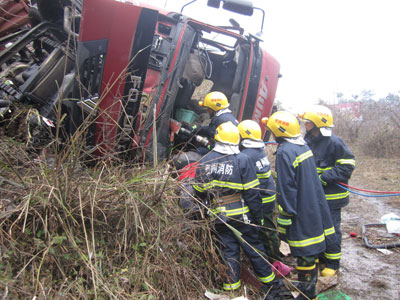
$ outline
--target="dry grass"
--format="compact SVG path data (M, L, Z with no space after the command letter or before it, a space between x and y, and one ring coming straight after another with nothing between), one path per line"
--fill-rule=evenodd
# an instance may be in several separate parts
M166 171L165 164L156 169L138 165L116 165L101 163L91 168L81 166L75 159L79 154L62 155L62 161L49 150L43 160L26 151L26 145L3 136L0 144L1 160L0 187L1 194L0 207L0 287L3 292L2 299L107 299L199 299L205 290L220 286L221 281L217 274L222 274L222 267L218 259L206 220L195 221L187 219L177 204L177 183Z
M356 158L356 166L349 184L358 188L369 190L384 191L400 191L400 157L385 158L383 157L378 158L365 155L362 147L355 145L349 145L349 147L353 152ZM400 196L395 196L391 197L382 197L381 200L397 207L400 205Z

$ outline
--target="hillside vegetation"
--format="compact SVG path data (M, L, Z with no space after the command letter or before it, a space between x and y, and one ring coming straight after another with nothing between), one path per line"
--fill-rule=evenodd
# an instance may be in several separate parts
M210 233L206 222L189 220L177 204L179 187L166 163L157 168L128 164L118 161L111 163L100 163L94 167L83 166L76 158L82 155L73 151L74 147L55 155L51 144L40 155L30 150L23 141L26 132L16 118L1 126L0 209L0 256L0 289L4 299L192 299L204 294L204 290L220 285L218 274L223 272L217 258ZM5 135L16 130L21 134L12 137Z

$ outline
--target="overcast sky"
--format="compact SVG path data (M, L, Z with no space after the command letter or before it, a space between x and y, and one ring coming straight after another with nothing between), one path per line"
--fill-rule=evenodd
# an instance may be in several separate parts
M336 98L336 93L343 93L349 97L364 90L371 90L376 94L376 98L383 97L390 93L400 93L400 0L253 0L253 6L263 8L265 12L264 33L264 48L280 62L282 75L278 87L276 98L288 108L296 109L307 104L314 104L320 99L331 102ZM229 25L227 20L232 16L246 29L254 33L260 30L262 15L257 9L252 17L246 17L206 6L207 0L198 0L184 9L183 14L218 25ZM150 3L180 11L181 5L190 2L189 0L152 0Z

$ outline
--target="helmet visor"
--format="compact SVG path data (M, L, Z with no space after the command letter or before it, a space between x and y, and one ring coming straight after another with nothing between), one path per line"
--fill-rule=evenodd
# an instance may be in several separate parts
M332 134L332 128L326 127L322 127L321 126L320 131L323 136L331 136Z

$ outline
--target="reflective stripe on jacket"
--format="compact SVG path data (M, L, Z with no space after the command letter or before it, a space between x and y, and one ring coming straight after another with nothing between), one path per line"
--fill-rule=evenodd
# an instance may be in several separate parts
M258 223L262 217L262 210L259 192L259 181L254 167L252 163L246 155L242 153L228 155L219 153L213 150L203 157L200 161L196 171L194 188L197 196L201 199L209 206L210 210L224 221L228 221L234 219L244 221L248 220ZM241 201L226 201L223 199L235 194L241 195ZM222 220L216 218L217 223Z
M356 164L354 155L348 148L340 138L334 135L325 137L321 135L314 137L308 132L305 137L305 138L314 155L314 159L316 163L318 173L320 174L322 182L323 180L327 184L323 186L328 204L331 209L337 209L346 206L349 202L349 192L336 185L336 183L341 182L347 184L351 176Z

